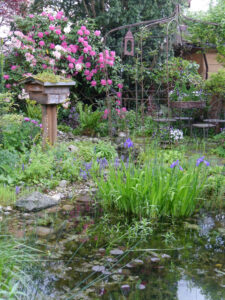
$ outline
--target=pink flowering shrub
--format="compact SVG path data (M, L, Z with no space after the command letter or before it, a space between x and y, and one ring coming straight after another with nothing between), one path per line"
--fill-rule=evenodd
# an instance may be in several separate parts
M54 14L48 14L43 12L39 15L34 14L30 15L25 18L17 17L15 20L15 29L10 35L11 49L6 59L6 64L4 77L6 89L10 89L19 94L22 86L18 86L18 81L28 74L36 74L46 70L50 70L56 73L75 80L77 84L71 92L76 96L74 98L83 100L89 98L96 99L105 97L106 90L113 88L114 102L121 98L122 94L122 84L118 75L121 70L120 58L116 56L115 52L108 49L103 49L103 44L101 34L92 23L85 22L76 24L70 24L61 11ZM104 70L107 65L108 76L106 76Z

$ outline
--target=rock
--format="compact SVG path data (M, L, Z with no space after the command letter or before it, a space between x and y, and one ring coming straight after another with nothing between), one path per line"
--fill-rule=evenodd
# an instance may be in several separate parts
M61 180L59 184L59 187L64 188L67 186L68 182L69 181L63 180Z
M143 261L139 259L136 259L132 261L132 263L135 267L138 266L142 265L145 263Z
M160 261L161 260L157 257L152 257L151 260L151 262L156 263Z
M223 235L221 236L225 236L225 228L218 228L219 233Z
M105 267L103 266L99 266L101 265L97 266L93 266L92 269L94 272L101 272L105 271Z
M63 207L62 205L62 210L67 211L71 211L75 208L74 207L73 205L64 205Z
M10 212L13 210L11 206L8 206L4 208L5 211Z
M36 234L40 237L47 237L49 235L54 233L54 230L51 228L39 226L37 227L36 228Z
M68 150L72 152L72 153L80 151L79 150L79 148L78 147L74 145L70 145L69 147L68 145Z
M60 201L63 197L61 196L64 196L60 193L53 195L52 198L57 201Z
M126 136L126 133L124 132L119 132L118 135L118 137L123 138L127 137Z
M34 211L38 211L46 208L54 206L60 203L51 197L48 196L39 192L32 192L34 193L30 194L27 196L22 197L16 201L15 206L19 209L30 212Z

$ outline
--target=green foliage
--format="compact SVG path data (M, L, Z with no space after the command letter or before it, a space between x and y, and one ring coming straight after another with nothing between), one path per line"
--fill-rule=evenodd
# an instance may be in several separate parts
M209 93L213 95L215 95L223 97L225 96L225 70L221 69L216 73L212 74L209 79L205 81L205 90Z
M114 146L109 142L99 141L94 148L95 156L98 158L106 158L107 160L111 160L115 158L117 155L117 153Z
M85 106L82 102L78 102L77 105L77 109L79 114L80 124L80 129L83 134L92 135L94 135L97 130L97 129L99 126L100 121L102 117L102 112L97 111L99 110L93 111L92 112L92 108L91 104L89 107L86 103Z
M4 114L9 113L12 109L12 107L14 103L12 98L12 94L8 93L0 93L0 116L2 116Z
M71 80L62 76L57 75L51 71L49 70L48 70L33 76L34 78L43 82L49 82L53 83L62 82L71 82Z
M166 165L160 156L154 160L146 161L144 165L135 165L131 162L128 166L122 162L120 167L116 168L112 164L109 168L107 179L103 176L94 179L98 187L98 191L97 195L99 199L102 199L102 203L105 208L113 208L127 214L132 214L144 217L156 217L165 216L182 217L191 215L199 205L199 201L202 193L207 183L207 174L206 165L202 166L196 167L194 163L187 160L182 162L183 171L176 167L171 169L167 163Z
M42 119L42 113L40 104L37 104L36 101L27 99L26 102L26 107L27 115L29 118L41 121Z
M21 151L23 152L27 150L28 149L30 149L33 144L38 142L40 137L40 129L39 125L36 124L31 122L22 121L23 117L20 115L9 115L9 114L3 116L1 122L1 142L2 146L4 149Z
M14 204L14 203L16 200L16 196L15 189L7 186L5 185L0 184L0 205L6 206L9 205Z

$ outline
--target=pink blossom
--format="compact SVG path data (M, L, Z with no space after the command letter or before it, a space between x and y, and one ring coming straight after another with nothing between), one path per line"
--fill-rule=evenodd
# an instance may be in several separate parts
M109 61L108 64L108 65L113 66L114 64L114 62L113 61Z
M81 28L81 30L85 31L86 30L86 26L82 25Z
M65 22L69 20L67 19L69 18L65 17L63 19Z
M87 48L90 52L92 49L93 48L89 45L88 44Z
M70 62L73 63L77 62L76 61L75 58L71 58Z
M108 79L107 82L110 86L112 84L112 80L110 79Z
M104 112L103 119L107 119L109 111L107 110L109 109L105 109Z
M55 26L51 25L49 26L49 30L54 31L55 30Z
M117 100L116 103L116 105L120 106L121 105L121 101L119 100Z
M119 89L122 89L123 88L123 84L121 83L119 83L118 86Z
M86 77L86 80L89 81L92 79L92 75L91 77L90 75Z
M46 64L42 64L42 68L45 69L47 69L47 65Z
M43 11L41 14L42 16L46 16L47 14L47 13Z
M127 112L127 111L126 107L122 107L122 112Z
M60 40L65 40L66 38L65 34L64 36L63 34L60 38Z
M3 77L6 81L7 80L11 77L9 75L5 74L4 73Z
M55 44L53 43L50 44L50 49L54 49L55 48Z
M98 73L97 72L97 69L93 69L91 72L94 74Z
M51 15L48 16L48 17L50 21L54 21L54 17Z
M6 84L6 88L9 89L11 88L11 84Z
M87 47L88 46L88 42L86 41L84 41L83 44L84 47Z
M38 126L41 128L44 126L41 124Z
M80 37L78 38L78 42L83 43L84 42L84 38Z
M84 75L89 75L90 73L90 71L89 70L85 70L84 73Z
M62 14L58 12L55 18L57 19L61 19L62 18Z
M45 35L49 35L50 33L47 31L45 31Z
M88 48L85 47L83 50L84 53L88 53Z
M120 98L122 97L122 93L121 92L117 92L117 97Z
M101 85L104 86L106 85L106 80L104 79L101 80Z
M100 63L103 63L104 62L104 58L102 57L100 57L99 60Z
M110 52L111 56L113 56L114 57L116 53L114 52L116 51L112 51Z
M84 34L88 36L89 34L90 36L90 31L88 30L86 30L85 29Z
M55 33L58 35L62 34L61 33L61 30L60 29L56 29Z
M15 70L19 67L16 65L12 65L11 68L11 70Z
M67 42L63 41L61 45L64 49L65 48L67 47Z
M94 80L92 81L91 82L91 86L94 86L92 87L96 86L97 82Z
M100 64L100 68L103 69L104 69L105 65L104 64Z
M74 64L73 63L69 63L69 65L68 65L70 69L73 69L74 68Z
M116 107L117 115L120 115L121 112L119 108L118 110Z
M39 38L43 38L44 34L42 32L38 32L38 34L37 34Z
M96 30L94 33L95 36L100 36L101 32L102 31Z
M85 64L86 68L90 68L91 67L91 63L89 62L88 62Z
M45 44L45 43L43 40L39 42L39 44L42 48Z
M35 15L31 14L30 13L29 18L34 18L34 16Z
M90 51L90 56L95 56L96 54L96 52L94 51Z
M82 36L83 35L83 31L81 29L77 31L77 34Z

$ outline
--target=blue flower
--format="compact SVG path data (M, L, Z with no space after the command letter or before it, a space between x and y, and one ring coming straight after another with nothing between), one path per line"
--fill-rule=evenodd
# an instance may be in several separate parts
M179 161L180 160L177 160L173 162L170 166L170 168L175 168L173 167L178 166L181 171L183 171L183 168L180 166Z
M80 175L79 173L80 177L81 177L85 180L87 180L87 172L84 170L80 169Z
M18 195L20 191L20 187L18 186L17 185L15 189L16 195Z
M131 139L129 138L125 141L124 146L124 148L130 148L134 147L134 145Z
M204 156L200 157L199 159L197 159L196 164L197 168L201 163L203 163L207 166L210 166L210 163L208 161L204 160Z

